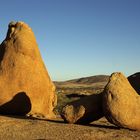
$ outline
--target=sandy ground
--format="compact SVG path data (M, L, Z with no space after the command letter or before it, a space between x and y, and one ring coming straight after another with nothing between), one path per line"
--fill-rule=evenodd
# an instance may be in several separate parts
M43 120L35 119L30 119L18 117L2 116L0 116L0 140L6 140L11 139L18 140L26 139L26 140L30 139L34 139L59 140L140 140L140 132L126 129L118 128L109 123L105 118L103 118L91 124L86 126L74 124L66 124L62 121L64 120L59 119L52 121Z

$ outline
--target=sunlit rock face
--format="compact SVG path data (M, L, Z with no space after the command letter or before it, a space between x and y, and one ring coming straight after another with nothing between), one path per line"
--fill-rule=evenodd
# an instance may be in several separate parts
M8 30L6 38L2 43L0 46L0 113L5 114L16 114L21 115L26 114L35 115L40 115L44 116L48 118L52 118L54 115L53 110L56 104L56 98L57 100L55 93L54 94L55 89L54 85L51 80L46 69L41 57L35 37L33 32L29 26L23 22L11 22L8 27Z
M103 109L105 116L108 120L109 121L114 124L121 127L124 127L136 130L140 130L140 97L130 84L127 78L121 73L113 73L110 77L109 81L107 85L104 90L103 99Z

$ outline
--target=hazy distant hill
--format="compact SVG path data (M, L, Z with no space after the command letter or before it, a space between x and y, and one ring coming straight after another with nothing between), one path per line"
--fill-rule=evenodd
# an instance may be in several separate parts
M95 75L97 76L93 76L81 78L67 81L67 82L72 83L85 84L90 84L100 82L104 82L108 81L109 77L108 75Z
M74 95L88 95L92 94L99 93L103 90L109 79L109 76L107 75L98 75L94 76L86 77L75 79L70 80L61 82L60 80L60 82L56 81L54 83L56 86L56 92L60 94L64 94L67 95L65 94L69 95L67 94Z
M60 87L65 86L63 87L68 86L70 87L73 86L71 87L76 86L81 86L79 87L84 86L90 86L94 85L98 83L107 83L109 79L109 76L107 75L98 75L94 76L86 77L75 79L70 80L61 82L57 81L56 81L53 83L57 86L55 87Z

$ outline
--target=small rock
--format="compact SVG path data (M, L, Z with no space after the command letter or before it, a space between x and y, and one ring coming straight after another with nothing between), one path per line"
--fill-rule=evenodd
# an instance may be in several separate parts
M93 121L100 119L102 116L103 118L102 105L102 93L98 94L96 94L87 96L80 99L67 104L62 110L61 117L62 115L62 117L65 121L66 122L70 123L87 124L92 122Z

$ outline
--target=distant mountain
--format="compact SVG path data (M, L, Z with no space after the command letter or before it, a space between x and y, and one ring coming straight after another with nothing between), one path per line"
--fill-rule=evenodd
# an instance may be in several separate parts
M54 84L56 85L56 89L57 93L67 94L67 96L73 97L77 96L76 97L83 95L90 95L95 93L99 93L103 90L109 79L109 76L107 75L98 75L94 76L86 77L70 80L61 82L57 81L57 83L55 80Z
M100 82L107 82L109 80L109 76L107 75L95 75L97 76L83 77L84 78L75 79L67 81L66 82L78 84L90 84Z
M57 81L54 81L54 84L57 86L62 86L66 85L64 86L69 85L91 85L97 83L107 83L109 79L109 76L107 75L96 75L94 76L86 77L75 79L70 80L66 81L61 81L63 82L59 81L61 82Z

